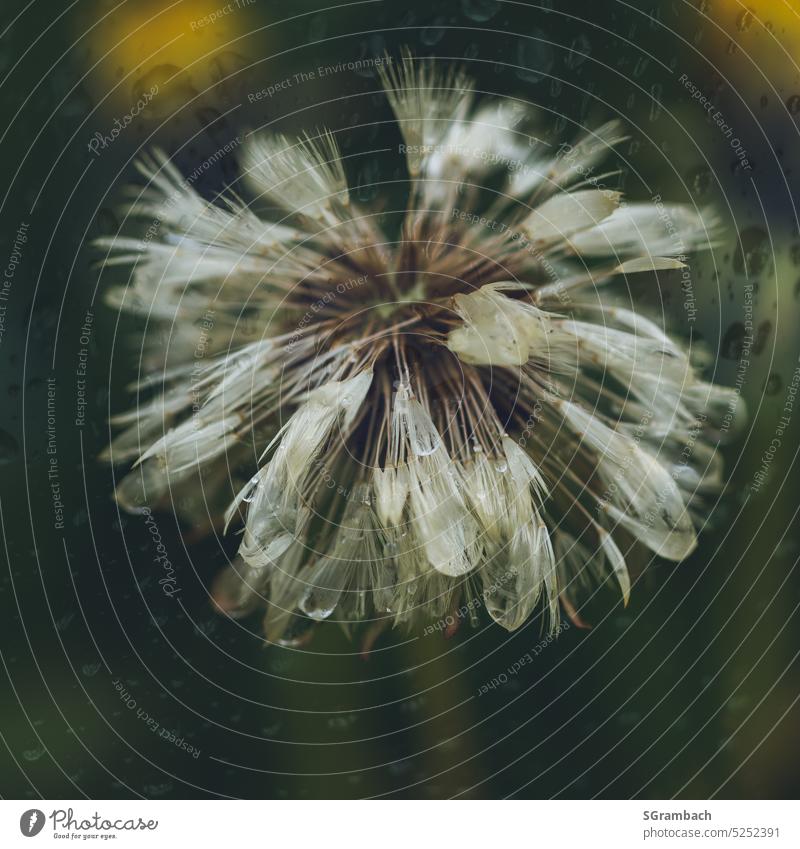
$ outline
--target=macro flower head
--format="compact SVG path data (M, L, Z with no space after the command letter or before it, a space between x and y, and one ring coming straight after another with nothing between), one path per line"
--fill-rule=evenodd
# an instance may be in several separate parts
M247 137L240 159L241 183L209 203L158 150L139 161L146 182L127 210L149 227L145 236L101 239L109 265L132 266L130 281L110 292L114 304L147 317L135 407L113 421L122 428L107 451L114 463L134 463L115 491L125 509L173 508L191 525L239 535L238 551L214 588L215 604L232 616L263 610L267 640L292 639L318 619L383 626L425 624L482 604L496 622L512 631L537 614L553 629L562 610L578 622L583 601L607 581L627 600L632 587L628 563L647 554L681 562L696 548L696 530L706 519L704 502L723 482L717 446L736 413L737 395L701 379L691 356L654 315L622 297L638 279L653 288L674 284L692 251L709 248L716 225L712 214L679 204L626 202L600 166L625 135L618 122L605 123L564 146L540 137L538 112L522 102L477 95L464 73L407 55L382 67L382 80L402 138L407 185L405 209L372 208L351 195L345 162L332 132L315 130L298 139L263 132Z

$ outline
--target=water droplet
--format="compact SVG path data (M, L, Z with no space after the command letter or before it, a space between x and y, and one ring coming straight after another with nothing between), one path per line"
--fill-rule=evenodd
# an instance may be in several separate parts
M691 171L687 176L687 181L692 191L693 195L697 198L702 198L707 194L712 184L713 178L712 170L705 166L699 166Z
M775 373L769 374L769 376L765 384L765 393L771 396L777 394L781 389L783 385L783 381L779 374Z
M499 11L500 3L496 0L462 0L461 6L464 14L472 20L479 22L484 22L489 20Z
M322 39L327 35L328 29L328 22L325 16L321 14L317 14L309 21L309 32L310 40L316 41Z
M570 47L570 51L566 56L564 62L567 68L573 70L578 68L584 63L591 52L591 45L588 38L585 34L582 34L572 40Z
M749 30L752 26L755 20L754 11L750 8L746 8L739 13L736 20L736 26L738 30L743 32Z
M74 117L78 117L82 118L89 114L92 110L94 105L90 97L82 88L78 88L75 92L72 93L59 109L59 114L67 118Z
M734 269L739 273L746 273L751 276L757 276L768 267L770 259L770 252L768 234L760 227L750 227L741 231L739 235L739 243L733 261Z
M208 134L212 136L225 130L227 125L226 120L218 110L211 107L204 107L197 109L194 113L198 121Z
M772 328L771 322L767 321L762 321L759 325L756 331L753 343L752 350L755 355L759 354L763 351L770 336Z
M319 621L326 619L331 616L335 609L335 606L327 608L316 607L312 607L313 601L309 600L303 607L304 611L309 618Z
M251 68L253 61L247 57L235 51L222 51L215 54L213 59L209 62L209 68L211 79L214 84L223 83L231 83L235 77L238 77L241 72Z
M15 461L19 454L19 446L16 440L4 430L0 430L0 466Z
M517 74L521 79L536 84L549 75L554 63L554 52L552 46L547 41L546 35L542 30L536 29L531 33L531 37L519 41L517 51L517 64L522 67L517 68Z
M242 500L247 503L252 503L258 491L259 475L255 474L250 480L247 485L247 491Z
M173 790L173 785L170 781L165 783L144 785L143 789L145 796L165 796Z
M744 325L740 322L735 322L727 330L723 338L721 346L721 353L724 358L737 360L740 357L743 350L743 342L745 335L745 330Z
M380 185L380 174L378 162L375 158L370 158L360 170L356 188L356 195L359 201L366 203L375 199L379 193Z
M417 438L412 444L412 450L416 456L428 456L434 453L441 444L439 438Z
M420 37L422 42L427 46L433 46L439 43L445 34L446 29L444 25L444 18L439 17L434 20L432 25L425 28L422 32Z
M796 115L800 113L800 95L795 94L789 97L786 104L789 111L791 115Z

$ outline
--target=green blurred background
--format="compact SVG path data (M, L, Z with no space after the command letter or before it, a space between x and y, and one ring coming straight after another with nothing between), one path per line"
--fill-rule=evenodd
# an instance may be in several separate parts
M0 350L1 599L0 793L6 797L451 797L784 797L796 794L799 674L796 467L800 411L778 432L800 352L797 328L800 281L800 233L797 220L800 6L795 0L545 1L445 0L352 3L89 0L4 0L0 61L3 268L10 272ZM126 406L125 384L137 374L137 321L118 316L101 302L109 275L100 273L86 241L118 230L121 187L137 177L131 163L142 146L162 145L187 174L247 130L265 126L289 132L324 125L339 130L358 198L381 203L380 181L403 176L394 154L356 155L400 140L374 74L344 70L298 84L293 75L398 50L465 63L479 91L516 97L539 107L565 141L615 115L627 121L631 139L618 151L627 194L715 206L726 229L713 253L691 263L696 319L689 321L678 279L660 293L676 333L691 334L709 351L707 377L741 388L751 418L725 451L731 482L710 516L697 552L681 566L655 562L637 582L628 608L605 606L591 631L569 629L500 687L478 697L478 690L540 643L538 621L511 635L484 621L453 636L384 635L367 661L336 626L324 626L304 649L263 647L257 621L233 623L212 613L207 588L237 542L196 542L170 513L156 517L181 587L180 602L162 593L145 522L116 511L111 471L95 458L108 439L107 415ZM96 156L87 147L95 133L106 134L154 82L159 94ZM708 96L746 153L750 169L680 79L684 75ZM233 156L223 156L195 182L208 197L238 175ZM76 427L77 375L81 348L87 347L85 424ZM49 462L55 456L65 527L56 527ZM780 440L762 487L751 486L777 433ZM272 97L247 97L286 78L293 82ZM88 310L93 316L91 341L81 340ZM753 284L751 324L746 286Z

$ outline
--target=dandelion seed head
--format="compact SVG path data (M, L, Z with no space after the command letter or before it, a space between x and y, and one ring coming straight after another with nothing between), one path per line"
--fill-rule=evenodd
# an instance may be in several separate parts
M638 549L678 562L694 551L704 501L723 481L716 445L738 400L730 390L703 382L683 345L669 336L655 317L617 304L614 287L627 276L665 274L684 265L688 252L709 248L716 224L712 214L681 205L631 203L590 176L624 135L615 121L588 132L564 151L531 140L537 115L519 103L475 96L464 73L405 55L381 77L400 129L408 175L408 201L399 227L353 197L334 133L322 129L298 139L260 133L248 139L240 164L248 201L231 192L212 204L203 199L159 150L138 163L147 184L127 208L132 215L161 222L154 238L103 238L108 264L130 267L130 281L109 293L110 302L168 329L169 343L147 337L142 355L149 377L136 385L137 407L114 420L121 429L106 453L115 462L134 463L117 487L117 500L129 509L175 505L187 523L239 534L238 554L216 584L215 602L229 616L263 610L266 637L277 642L297 632L298 621L382 622L388 625L427 623L480 596L492 619L512 631L538 613L555 629L561 608L576 618L586 595L605 582L615 585L626 603L633 589L626 561Z

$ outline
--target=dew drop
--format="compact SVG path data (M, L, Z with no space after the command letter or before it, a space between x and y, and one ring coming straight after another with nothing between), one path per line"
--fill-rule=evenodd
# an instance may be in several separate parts
M727 330L723 338L721 346L721 353L724 358L737 360L740 357L743 350L743 342L745 335L745 330L744 325L740 322L735 322Z
M769 339L772 329L772 325L770 321L762 321L757 328L752 348L753 353L757 355L763 351Z
M489 20L499 11L500 3L496 0L462 0L461 6L464 15L473 20L479 22L484 22Z
M75 615L74 613L69 613L56 621L56 628L60 633L66 630L74 619Z
M335 610L335 606L327 608L317 607L311 607L309 602L302 608L308 617L317 621L322 621L330 617Z
M741 231L739 235L739 243L733 261L734 269L739 273L746 273L750 275L757 276L767 268L770 258L769 242L767 234L761 227L750 227Z
M570 51L566 56L564 60L566 67L572 70L576 69L582 65L587 59L591 52L591 46L587 36L582 34L572 40L570 47Z
M253 63L251 59L235 51L222 51L215 54L213 59L209 63L209 69L212 82L216 84L225 82L230 78L251 67Z
M444 18L439 17L434 20L432 25L425 28L422 32L420 37L422 42L427 46L433 46L439 43L444 36L445 32L444 22Z
M59 114L67 118L76 117L82 118L91 113L94 105L88 94L81 88L79 88L69 96L69 97L59 109Z
M751 28L754 22L755 18L753 10L750 8L746 8L739 13L736 20L736 26L739 31L744 32Z
M783 383L782 379L779 374L773 372L768 378L765 385L765 393L771 396L777 394L782 389Z
M701 198L707 195L711 187L713 179L712 171L707 166L700 166L690 172L687 176L687 181L693 193L696 198Z
M0 430L0 466L15 461L19 454L19 446L16 440L4 430Z
M517 68L517 74L521 79L533 83L538 83L549 75L554 63L554 52L552 46L547 41L546 35L541 29L536 29L531 32L531 37L519 41L517 51L517 64L521 67Z
M252 503L258 491L259 475L255 474L250 480L247 485L248 491L243 497L243 501L247 503Z

